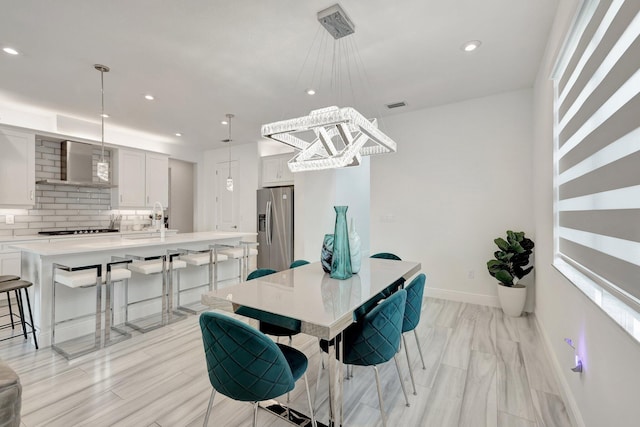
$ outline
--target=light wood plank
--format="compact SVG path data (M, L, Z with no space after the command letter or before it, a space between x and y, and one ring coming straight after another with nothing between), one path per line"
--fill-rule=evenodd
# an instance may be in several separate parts
M539 427L571 427L571 423L567 413L566 408L561 398L554 394L532 389L531 391L536 418Z
M496 355L476 351L472 351L465 385L459 424L461 426L479 427L483 426L490 427L497 427L496 379Z
M569 425L566 409L558 395L536 388L542 386L529 380L543 370L551 379L538 380L545 388L554 379L535 326L535 316L511 320L503 317L498 309L437 299L425 298L421 323L418 328L427 369L423 370L412 334L406 337L417 385L417 396L412 396L405 356L400 353L399 360L411 407L406 407L393 361L380 367L385 407L389 416L389 424L408 427L474 425L529 427L536 425ZM17 339L0 343L0 358L8 362L20 376L23 386L22 427L87 425L186 426L201 426L211 390L206 373L206 366L197 316L189 316L186 320L143 334L135 333L133 338L69 362L48 348L35 351L33 346ZM355 367L354 377L344 382L346 426L381 426L373 369L366 367ZM210 425L234 427L252 424L252 409L250 404L234 401L217 394ZM294 345L309 357L308 376L313 397L319 360L316 338L300 334L294 338ZM303 381L299 381L291 395L293 408L308 413ZM326 371L320 385L318 417L325 422L328 418ZM260 410L259 425L269 427L284 427L290 424ZM489 350L493 344L493 353L471 349Z

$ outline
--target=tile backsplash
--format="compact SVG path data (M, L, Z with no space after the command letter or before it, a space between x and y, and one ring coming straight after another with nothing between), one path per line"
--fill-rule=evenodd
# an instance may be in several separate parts
M111 210L111 189L47 184L36 184L35 205L33 209L0 209L0 236L10 236L33 235L44 230L64 230L102 228L109 228L111 215L122 214L121 230L131 229L136 223L142 226L150 224L150 210ZM61 179L61 142L37 139L35 151L35 169L36 181L47 179ZM98 179L94 171L101 154L100 146L95 146L93 154L94 181ZM6 224L6 215L14 215L14 224ZM105 148L105 157L110 164L111 151Z

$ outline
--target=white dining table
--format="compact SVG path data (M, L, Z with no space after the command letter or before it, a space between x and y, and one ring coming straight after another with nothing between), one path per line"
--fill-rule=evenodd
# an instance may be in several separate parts
M420 271L422 265L418 262L366 258L362 260L361 270L350 278L345 280L332 279L329 274L324 272L320 262L316 262L292 269L282 271L204 294L201 299L204 305L219 307L223 301L227 301L226 307L233 310L240 306L248 307L297 320L301 322L301 332L321 339L330 340L343 332L354 320L354 312L365 303L374 298L383 290L401 278L408 280ZM342 393L342 340L338 340L339 346L329 346L329 426L343 426ZM260 406L295 424L304 425L304 415L286 408L281 403L267 402ZM318 426L326 425L319 422Z

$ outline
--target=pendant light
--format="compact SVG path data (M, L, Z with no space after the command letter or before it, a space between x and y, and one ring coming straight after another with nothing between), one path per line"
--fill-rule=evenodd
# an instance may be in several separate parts
M97 164L97 174L98 178L102 181L109 181L109 164L105 161L104 152L104 120L106 116L104 110L104 73L110 71L110 68L104 65L99 64L95 64L94 67L96 70L100 71L101 79L101 156L100 160Z
M231 141L232 143L231 134L231 121L234 116L233 114L227 113L226 115L227 119L228 129L228 139L222 141L228 143L228 176L226 182L226 189L232 193L234 188L233 183L233 179L231 175Z

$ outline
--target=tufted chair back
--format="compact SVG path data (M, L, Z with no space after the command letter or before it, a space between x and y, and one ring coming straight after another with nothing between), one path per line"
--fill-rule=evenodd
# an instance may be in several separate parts
M200 317L200 322L210 383L215 390L235 400L252 402L268 400L287 393L294 388L295 382L291 369L279 347L268 337L248 325L233 318L214 312L204 312Z
M301 266L305 265L310 264L310 262L306 260L302 259L300 259L292 262L290 266L291 269Z
M426 278L425 274L420 274L412 280L410 284L405 287L407 293L407 297L403 323L402 330L403 333L414 329L419 325L422 304Z
M369 258L387 259L392 260L401 261L400 257L392 253L381 252L383 253L378 253L370 256L372 257Z
M345 330L344 337L344 363L352 365L370 366L380 364L392 359L398 350L402 331L402 326L407 294L402 288L376 306L357 323Z
M276 271L272 269L257 269L250 273L247 277L247 281L255 279L261 277L276 273Z

